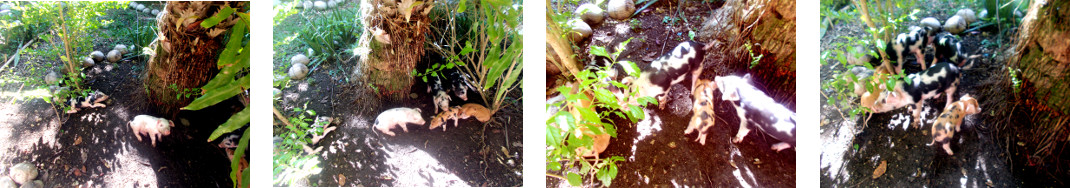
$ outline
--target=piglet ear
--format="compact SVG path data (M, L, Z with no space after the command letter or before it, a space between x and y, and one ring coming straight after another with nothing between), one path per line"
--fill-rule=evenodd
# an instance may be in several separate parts
M174 127L175 124L172 122L174 121L168 120L169 125L172 127Z
M739 101L740 99L739 95L738 97L738 92L734 91L732 91L728 96L729 99L727 100L734 101Z
M751 77L751 75L752 74L748 73L742 78L745 80L749 81Z

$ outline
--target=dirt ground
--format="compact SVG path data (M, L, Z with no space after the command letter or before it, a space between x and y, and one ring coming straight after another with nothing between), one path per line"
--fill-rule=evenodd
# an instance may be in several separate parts
M5 144L0 145L0 165L5 176L10 165L22 162L29 162L35 165L42 174L37 177L45 182L46 187L69 187L78 186L101 187L232 187L229 175L230 163L223 150L218 148L215 143L204 142L212 131L242 105L235 100L227 101L216 106L193 112L185 111L174 117L166 117L176 124L169 136L165 136L153 147L146 136L144 141L138 141L127 124L134 116L145 114L159 116L148 103L142 85L142 72L146 64L147 56L137 56L118 63L99 63L94 67L83 70L86 75L86 86L102 91L112 97L106 103L108 107L83 110L74 114L67 114L40 99L35 98L15 99L6 95L0 98L0 138ZM7 79L19 77L39 80L45 76L28 73L29 65L41 63L53 63L54 61L24 54L17 67L8 67L3 77ZM39 90L38 85L24 83L8 83L1 87L3 93L48 92ZM116 38L97 38L93 49L105 51L113 46ZM30 47L45 48L52 44L39 43Z
M691 97L689 89L678 85L670 90L670 102L664 110L647 109L647 119L634 124L624 119L613 117L613 122L629 122L616 125L617 134L601 157L622 156L626 160L618 163L619 173L612 183L612 187L661 186L734 187L794 187L796 156L794 148L779 152L770 150L770 146L778 141L757 131L750 133L741 144L731 143L731 139L738 130L740 119L735 115L735 110L730 103L717 100L714 106L718 115L716 125L708 131L707 146L695 141L697 134L683 135L684 130L691 117ZM711 13L722 6L724 2L694 2L678 7L677 3L658 2L628 20L639 20L640 29L632 29L628 22L622 22L608 17L600 26L593 26L594 34L583 42L579 42L577 53L583 63L588 64L595 58L586 51L591 45L612 46L633 37L620 59L648 63L670 50L681 42L690 40L687 31L698 29ZM726 59L722 55L710 53L705 58L706 66L700 78L712 80L716 76L741 75L756 72L741 64L715 63L710 62L742 62ZM777 81L753 80L753 84L764 90L778 102L794 110L794 85L790 88L768 88L766 83ZM547 186L565 187L569 184L561 179L547 178ZM558 75L547 75L549 88L555 88L562 78ZM679 18L673 25L665 18ZM586 186L599 185L587 180ZM677 12L682 12L684 16L678 16ZM628 30L623 34L618 32L622 30ZM720 95L720 91L716 91L714 95Z
M424 119L429 123L432 116L431 95L417 92L416 98L402 101L391 101L380 99L374 92L360 84L351 84L343 82L340 77L331 77L327 74L314 74L309 76L313 83L306 80L292 82L292 87L284 89L282 102L278 104L281 111L287 111L308 101L308 109L316 110L320 114L332 114L340 123L339 128L327 136L319 146L325 146L325 151L321 153L323 172L310 177L310 184L323 186L521 186L523 121L520 100L507 100L509 104L492 116L492 120L485 124L473 119L461 120L458 127L449 127L444 133L441 129L427 130L426 125L409 125L409 132L398 132L393 138L370 128L379 112L398 107L412 107L422 109ZM471 93L468 101L453 100L450 105L455 106L467 103L485 104ZM411 90L423 92L424 85L419 83ZM520 97L520 93L518 89L509 95L513 99Z
M304 80L292 80L289 87L282 89L281 99L275 101L275 107L288 116L294 107L315 110L319 115L336 117L338 129L328 134L318 146L324 146L324 151L320 153L322 172L311 176L305 184L313 186L451 186L522 186L523 126L521 88L509 93L504 105L486 124L473 119L461 120L458 127L450 126L445 132L440 129L428 130L427 125L408 125L409 132L394 131L398 135L391 137L370 128L376 117L385 110L398 107L420 108L425 121L430 122L434 112L431 95L425 92L427 84L417 81L412 88L413 93L401 101L394 101L380 95L359 79L350 77L357 58L350 59L351 53L340 53L342 61L315 63L309 69L316 69ZM278 55L302 53L304 49L298 40L276 48L275 67L277 74L289 69L289 56ZM449 106L457 106L469 103L487 104L471 90L467 102L454 96ZM301 28L281 25L276 27L276 42L295 32L284 28ZM428 56L416 64L418 70L432 62L443 61L429 50ZM282 24L300 24L302 14L294 14ZM355 2L342 6L356 6ZM276 134L280 125L276 125Z
M952 143L953 156L946 154L939 145L927 146L931 141L931 125L945 105L945 97L927 100L922 110L923 122L921 128L914 128L909 125L912 120L910 107L873 115L869 122L864 121L865 115L853 118L843 116L846 112L833 105L827 104L825 95L833 95L832 91L822 88L822 117L821 135L823 148L821 156L821 187L867 187L880 186L903 187L957 187L961 186L978 187L1011 187L1022 186L1023 178L1012 175L1012 165L1008 163L1003 139L995 138L995 130L992 125L994 109L985 108L1006 98L998 96L1010 91L994 91L1000 82L998 74L1006 74L1003 54L1010 46L1013 35L1008 34L1001 39L993 28L985 28L977 32L960 35L963 40L964 50L970 53L983 55L972 68L962 72L962 80L953 98L957 100L961 95L970 94L981 103L982 113L969 116L964 120L962 131L957 134ZM866 35L860 22L837 21L822 37L822 50L831 49L834 42L847 42L842 36L861 36ZM821 78L824 83L834 79L834 70L845 71L844 65L829 59L826 66L821 66ZM952 14L938 10L923 10L918 18L932 16L943 21ZM882 161L887 163L887 171L877 179L872 177L875 170ZM920 65L913 63L905 63L904 72L910 73L920 71ZM926 55L927 62L933 59L931 49ZM1003 46L985 44L1003 42ZM912 58L908 57L907 62L917 62ZM943 7L935 4L926 6Z

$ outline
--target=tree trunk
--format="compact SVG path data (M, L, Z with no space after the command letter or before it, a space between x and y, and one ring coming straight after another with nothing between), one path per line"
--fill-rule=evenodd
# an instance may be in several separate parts
M414 80L412 73L416 63L424 54L425 35L429 30L430 20L427 15L434 4L433 0L420 1L417 5L415 0L361 0L360 16L364 30L358 42L359 47L354 51L360 58L358 65L365 65L355 68L366 75L357 74L377 90L380 96L386 96L396 100L401 99L408 95ZM390 38L390 44L378 42L374 39L377 29ZM411 7L410 11L404 11L405 7Z
M765 91L771 96L793 109L795 105L795 54L796 28L795 1L785 0L754 0L750 1L736 0L729 0L724 6L714 11L698 32L696 38L700 41L706 41L708 45L713 45L712 53L708 53L705 68L717 75L734 75L743 76L741 70L754 74L754 84L764 86ZM751 52L756 56L764 55L756 66L751 67ZM752 45L751 51L746 48L746 44Z
M1066 145L1066 139L1070 134L1070 130L1067 126L1070 119L1064 115L1070 112L1070 83L1070 73L1070 40L1070 12L1064 11L1070 8L1070 1L1037 1L1033 0L1019 28L1018 39L1015 48L1015 55L1010 60L1009 67L1020 69L1022 92L1027 92L1022 95L1033 97L1028 100L1017 101L1028 106L1029 111L1027 115L1016 117L1023 119L1030 118L1028 125L1014 124L1003 127L1011 134L1007 136L1022 139L1025 147L1024 155L1015 155L1014 160L1035 162L1041 164L1058 161ZM1057 169L1043 169L1049 174L1066 174L1065 170Z
M201 87L219 71L216 65L218 56L223 47L224 33L235 23L237 15L233 15L212 28L206 29L200 26L201 21L212 16L226 4L240 10L247 8L248 2L179 2L171 1L166 4L165 10L157 18L157 25L159 29L158 38L155 42L154 53L148 63L144 84L147 91L149 102L155 106L160 113L173 116L177 113L178 109L189 104L195 97L180 96L183 89L189 89Z
M1024 18L1019 30L1018 41L1015 48L1016 57L1012 59L1012 66L1020 68L1022 78L1036 89L1034 95L1040 103L1064 114L1070 113L1070 83L1070 63L1070 19L1070 12L1064 10L1070 9L1070 1L1033 1L1027 14Z

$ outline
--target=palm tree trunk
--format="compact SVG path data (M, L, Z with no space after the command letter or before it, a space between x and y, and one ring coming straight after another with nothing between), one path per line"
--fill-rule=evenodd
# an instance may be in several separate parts
M199 88L209 81L219 70L216 66L218 56L224 46L223 41L226 35L221 35L233 25L236 15L226 19L214 27L206 29L200 26L201 22L218 12L221 7L227 5L240 9L248 9L248 2L167 2L165 9L157 18L157 24L159 31L153 56L149 60L144 79L144 86L147 92L149 102L162 114L175 115L180 108L190 103L195 98L182 96L182 88Z

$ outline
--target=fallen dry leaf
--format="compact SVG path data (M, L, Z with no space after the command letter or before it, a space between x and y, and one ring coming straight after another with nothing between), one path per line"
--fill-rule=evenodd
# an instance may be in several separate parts
M82 143L82 138L81 136L77 136L75 140L73 145L78 145Z
M346 177L342 174L338 174L338 179L339 185L340 185L344 186L346 181Z
M875 179L876 179L883 175L886 171L887 165L886 161L883 161L882 159L881 164L874 170L872 178Z

